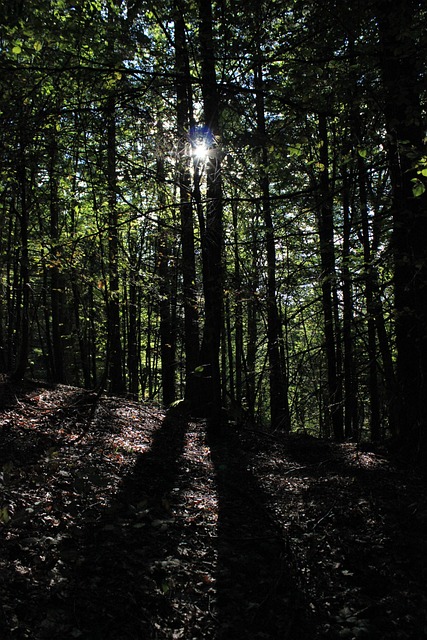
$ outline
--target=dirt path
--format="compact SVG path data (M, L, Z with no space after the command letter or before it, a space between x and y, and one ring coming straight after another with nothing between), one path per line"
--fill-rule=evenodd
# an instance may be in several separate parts
M231 427L223 439L208 443L202 423L166 416L161 409L121 399L101 397L70 387L51 388L33 383L19 388L3 387L0 420L1 501L0 506L0 638L112 640L200 639L235 640L312 640L323 638L421 639L427 637L426 608L427 507L423 482L400 471L378 454L358 452L353 445L336 446L297 435L285 442L281 438Z

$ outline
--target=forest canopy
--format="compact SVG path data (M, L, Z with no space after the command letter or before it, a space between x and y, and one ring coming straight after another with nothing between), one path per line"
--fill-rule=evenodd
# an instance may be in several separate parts
M427 425L427 291L426 6L418 1L363 0L354 3L273 0L239 1L184 0L78 0L1 1L0 90L0 371L17 380L29 376L171 405L181 398L215 429L224 415L285 432L298 430L338 440L395 438L417 455L425 453Z

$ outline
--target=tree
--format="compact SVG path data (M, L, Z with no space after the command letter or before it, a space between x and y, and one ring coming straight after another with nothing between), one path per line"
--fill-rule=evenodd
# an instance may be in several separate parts
M196 401L194 383L194 374L199 362L199 312L197 299L195 249L192 192L191 163L191 132L195 129L190 68L185 31L184 11L180 3L176 1L174 30L175 38L176 101L177 147L177 170L178 176L182 254L181 263L184 315L185 386L185 398L193 405Z
M327 116L323 113L319 113L320 162L319 166L320 174L318 188L318 218L320 249L322 302L324 317L325 344L327 363L328 397L329 409L334 437L338 441L342 441L344 434L342 404L341 365L339 356L340 348L340 338L338 326L336 298L336 276L334 231L332 197L329 182L329 146L327 126Z
M387 145L392 193L390 206L393 222L394 288L396 324L398 411L398 428L402 440L411 451L418 452L425 459L427 448L427 335L427 245L425 241L427 234L427 192L424 179L426 166L425 119L421 105L421 85L420 80L424 58L420 40L425 34L419 21L419 15L425 15L425 10L418 1L400 2L393 4L379 0L374 4L378 21L380 44L380 60L384 92L384 112L387 130Z
M288 400L288 383L284 360L281 356L280 349L281 334L280 321L276 297L277 293L276 280L276 260L275 237L271 211L270 194L269 163L265 117L263 74L262 62L258 61L255 65L254 73L256 97L257 134L261 143L260 154L260 184L262 208L265 228L267 263L267 332L269 367L270 395L270 419L272 428L279 428L285 431L290 431L290 420ZM258 55L262 54L258 46Z
M204 406L203 410L208 420L209 426L212 432L218 431L221 425L221 401L222 397L219 352L220 354L223 306L223 267L222 263L223 243L223 214L221 164L221 136L219 124L219 95L216 80L212 9L211 0L199 0L199 37L201 53L201 86L203 101L203 114L205 123L207 152L205 163L206 185L206 210L204 227L201 231L201 240L203 265L204 321L200 357L201 374L199 378L202 390L200 398Z

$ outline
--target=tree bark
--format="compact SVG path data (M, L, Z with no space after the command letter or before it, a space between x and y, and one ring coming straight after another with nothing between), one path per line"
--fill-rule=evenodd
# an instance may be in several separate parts
M195 403L194 373L198 365L199 351L199 314L197 298L194 228L192 198L191 176L190 131L194 125L193 121L192 90L183 12L180 2L176 2L175 15L175 53L177 109L178 159L178 180L179 188L182 255L181 267L183 284L184 326L185 378L185 399L191 403Z
M30 341L29 328L30 277L29 264L29 240L28 236L29 218L29 209L27 175L27 153L25 129L26 125L23 105L21 108L19 152L17 172L17 180L19 187L19 209L20 235L21 250L19 276L19 294L17 298L17 321L18 350L14 370L11 377L14 382L23 379L28 366L29 348Z
M319 188L318 219L320 244L322 301L324 320L325 345L327 365L328 407L334 437L335 441L342 441L344 436L342 401L342 386L338 363L338 341L334 304L334 288L336 288L336 279L333 212L329 180L329 154L327 126L327 120L325 114L319 114L319 132L321 144L320 151L320 160L321 166Z
M415 197L413 179L423 180L417 173L416 165L426 153L425 137L426 123L423 119L420 96L421 88L419 80L425 59L420 55L418 15L422 8L419 2L401 0L392 4L379 0L375 4L379 28L381 49L381 66L384 89L384 111L388 136L388 152L392 192L391 210L393 221L392 245L394 257L395 326L397 357L397 414L399 434L404 447L414 455L425 461L427 456L427 366L427 189Z
M270 400L270 424L273 429L279 428L287 432L290 431L290 416L288 400L288 385L287 376L280 353L280 321L276 297L277 293L276 280L276 259L275 236L271 209L270 190L270 183L268 169L269 160L267 147L262 64L257 63L254 70L256 98L257 122L257 133L261 142L260 157L260 176L259 180L261 192L262 208L265 230L265 236L267 259L267 333L269 368Z
M380 412L380 404L378 382L377 347L376 330L375 307L373 285L373 271L370 232L368 212L368 202L366 188L366 169L364 160L359 154L357 159L358 173L359 197L362 232L362 238L364 262L364 280L367 318L368 346L369 395L370 401L370 439L375 442L380 441L381 435Z
M343 345L344 357L343 361L344 369L344 436L349 439L358 437L358 413L357 390L357 379L353 343L354 339L353 332L353 296L351 275L349 266L350 252L351 217L350 212L349 189L349 179L346 168L342 168L343 191L343 253L342 257L343 301Z
M200 366L203 370L199 378L203 391L200 397L203 401L204 410L208 423L208 427L212 433L219 432L221 425L221 402L222 398L220 364L221 333L223 321L223 279L222 262L223 240L223 218L220 133L219 126L219 96L216 79L213 34L213 24L211 0L199 0L199 16L200 20L199 35L201 51L201 80L204 115L209 147L208 155L205 162L206 188L206 201L205 224L202 233L202 248L204 307L205 313L202 342L200 352Z
M174 319L176 315L175 311L176 307L175 276L170 267L171 262L170 235L167 228L160 218L157 243L157 257L159 281L159 305L160 325L159 329L161 361L162 394L163 402L168 407L176 398L176 323ZM159 204L162 209L166 204L163 190L165 182L165 171L163 158L157 158L157 180L159 191ZM161 123L159 123L160 130L159 132L161 140Z
M125 390L122 361L122 348L120 322L120 294L118 260L119 238L118 223L117 190L116 147L116 112L114 95L110 95L107 99L106 115L107 127L107 170L108 192L108 273L107 316L107 325L108 343L107 347L108 365L108 385L111 393L122 394Z
M49 148L49 174L50 196L50 233L51 249L50 290L52 345L52 370L53 382L65 383L64 354L63 346L64 316L63 310L64 298L64 285L61 273L61 255L59 222L58 171L57 165L58 155L58 147L56 135L56 130L52 130Z

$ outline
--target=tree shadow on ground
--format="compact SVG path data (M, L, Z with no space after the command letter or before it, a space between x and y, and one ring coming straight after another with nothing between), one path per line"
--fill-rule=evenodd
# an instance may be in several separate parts
M176 550L181 538L179 527L171 513L174 491L179 480L181 459L187 427L186 422L166 418L154 434L149 450L138 457L135 467L124 480L119 494L106 514L77 534L79 538L77 548L74 540L65 543L62 551L64 560L68 562L77 554L74 570L67 595L67 611L72 601L74 636L93 640L154 638L166 638L165 631L180 626L179 616L170 597L174 584L171 576L176 565Z
M209 443L216 475L218 496L218 551L216 616L218 623L218 640L250 639L295 640L311 637L312 622L310 614L300 592L296 572L285 531L274 519L267 507L267 498L248 466L249 462L231 426L221 437L209 437Z
M396 466L385 454L364 446L362 451L354 445L347 443L340 445L308 437L293 436L284 441L282 448L284 454L283 480L299 487L300 510L304 517L293 522L290 530L295 550L302 560L307 578L306 590L317 594L316 605L328 627L328 638L350 637L350 631L356 637L380 637L388 640L399 638L425 638L426 620L425 614L427 567L425 560L427 549L427 503L424 482ZM277 473L271 491L273 501L279 486Z
M101 398L95 394L34 384L20 391L14 388L3 404L0 428L0 441L7 443L4 460L14 470L0 502L1 515L0 530L4 543L0 557L0 592L3 596L0 611L0 635L3 640L50 640L78 638L89 640L122 640L169 638L214 638L216 622L210 612L216 554L216 503L208 451L205 446L203 426L176 416L165 417L160 410L124 400ZM13 515L5 527L7 514ZM4 498L8 509L3 511Z

